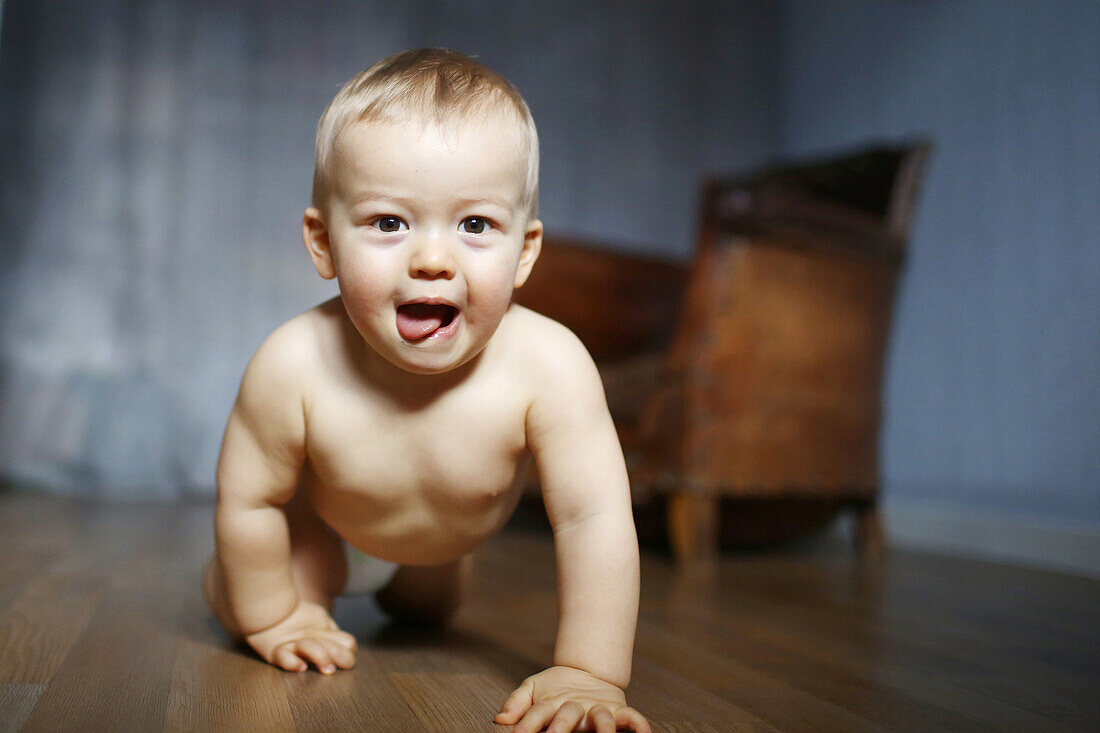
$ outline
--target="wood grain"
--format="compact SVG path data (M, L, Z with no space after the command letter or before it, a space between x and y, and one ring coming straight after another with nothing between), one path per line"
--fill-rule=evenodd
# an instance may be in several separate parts
M100 592L88 588L86 584L68 579L45 576L28 585L21 596L0 613L0 682L46 684L51 680L74 643L84 630L100 598Z
M508 529L477 553L472 594L449 629L434 631L390 625L370 598L341 598L334 613L339 623L358 637L361 647L356 669L331 676L286 673L269 666L222 634L205 611L198 586L200 568L212 548L212 508L204 505L155 507L93 505L14 492L0 496L0 731L117 730L224 731L492 731L492 719L510 690L551 662L557 616L553 546L549 535ZM878 567L862 564L847 546L819 544L781 550L720 556L706 569L689 573L661 554L643 553L643 583L633 679L627 697L660 732L791 731L1093 730L1100 724L1100 581L933 555L892 551Z
M0 733L7 733L19 730L31 713L45 689L45 685L13 683L0 683Z

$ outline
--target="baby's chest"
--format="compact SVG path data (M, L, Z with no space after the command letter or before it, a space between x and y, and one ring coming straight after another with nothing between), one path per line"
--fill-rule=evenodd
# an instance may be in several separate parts
M454 497L499 494L511 487L526 445L524 426L525 412L507 404L477 405L460 403L413 411L393 411L356 400L334 400L314 405L309 418L307 448L311 471L325 488L335 491L349 491L368 494L380 500L409 496L410 492Z

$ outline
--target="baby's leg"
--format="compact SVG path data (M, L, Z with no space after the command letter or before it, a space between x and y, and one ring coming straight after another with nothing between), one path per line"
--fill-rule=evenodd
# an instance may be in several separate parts
M387 585L375 594L375 599L382 610L397 621L409 623L431 625L443 625L451 619L469 590L472 568L472 556L468 555L459 560L445 565L428 567L401 566Z
M285 507L291 541L291 566L292 576L300 598L331 610L335 599L343 589L347 576L347 566L342 541L336 533L323 522L300 492ZM206 565L203 584L205 598L216 618L231 636L239 640L242 635L230 608L221 566L216 555Z

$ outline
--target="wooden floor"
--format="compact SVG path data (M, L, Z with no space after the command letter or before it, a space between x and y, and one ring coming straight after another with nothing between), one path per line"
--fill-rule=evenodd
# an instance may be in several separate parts
M489 721L515 683L549 663L556 624L552 544L543 534L507 531L479 552L475 595L451 630L435 635L389 627L367 599L348 600L337 607L338 621L362 640L358 668L329 677L279 672L228 641L208 617L198 591L199 567L212 548L210 506L104 506L12 492L0 494L0 731L312 730L451 731L504 730ZM818 547L777 553L729 555L710 578L679 575L666 557L646 552L643 561L643 596L630 701L661 731L1100 730L1100 583L1075 577L897 551L877 571L861 569L844 547Z

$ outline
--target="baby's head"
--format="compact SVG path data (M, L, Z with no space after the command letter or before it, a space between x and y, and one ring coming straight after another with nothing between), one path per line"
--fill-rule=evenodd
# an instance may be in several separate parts
M526 151L526 179L524 185L524 202L529 219L537 218L538 201L539 147L535 123L528 107L518 90L505 78L472 58L460 53L440 48L408 50L383 59L346 82L320 117L316 134L312 205L322 210L336 180L333 152L340 134L358 122L415 122L444 126L493 115L515 125Z
M345 312L367 344L387 361L410 373L438 374L468 363L486 347L509 309L514 288L522 286L541 250L542 224L537 219L538 141L531 113L515 88L499 75L466 56L444 49L408 51L385 59L346 83L321 117L317 133L313 201L303 217L303 239L320 277L337 279Z

